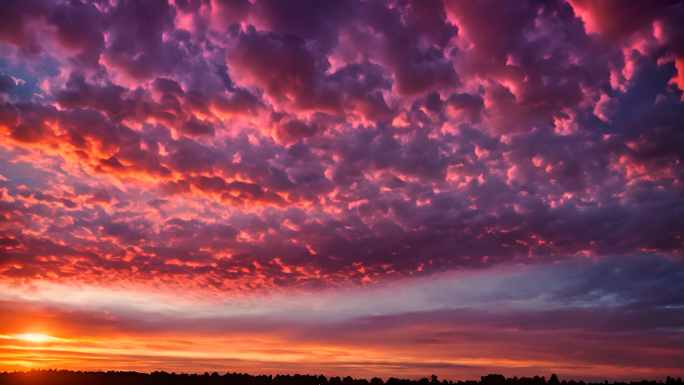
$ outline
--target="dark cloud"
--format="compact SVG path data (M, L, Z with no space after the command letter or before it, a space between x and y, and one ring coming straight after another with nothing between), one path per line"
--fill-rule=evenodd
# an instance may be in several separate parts
M216 0L211 2L216 11L213 16L216 17L218 24L224 27L228 27L240 22L246 18L253 6L249 0Z
M253 17L263 24L264 29L283 35L294 35L306 40L314 42L315 49L326 53L337 43L339 27L352 20L358 10L358 3L354 1L331 1L297 0L286 4L276 0L259 0L254 3Z
M443 4L437 0L429 2L412 2L406 10L406 25L399 10L385 7L379 3L364 3L363 19L373 31L380 34L376 54L383 64L393 72L397 93L402 96L411 96L437 88L446 88L453 89L461 84L451 61L445 57L443 49L447 42L457 34L458 28L447 22ZM429 45L423 48L419 43L420 38L425 38Z
M246 31L240 33L235 48L228 53L228 60L231 65L238 73L246 75L260 87L277 103L292 103L297 109L311 109L316 108L326 111L336 111L340 109L338 97L333 90L328 90L320 80L320 74L326 70L327 61L322 62L317 53L310 51L304 40L294 35L281 36L271 33L267 34L259 33L252 27L248 27Z
M0 93L9 93L15 86L16 85L13 79L9 76L2 74L0 74Z
M116 7L107 13L108 37L103 57L106 64L135 80L142 81L169 73L187 57L186 51L178 40L164 40L164 34L173 32L176 9L165 0L142 1L134 0L125 0L117 3Z
M96 68L99 64L100 55L105 45L105 39L103 34L105 29L105 25L102 14L98 8L93 4L84 4L78 0L67 4L60 4L53 9L49 22L57 27L57 41L68 49L76 49L81 51L76 57L82 61L85 67L92 68Z
M36 20L46 17L50 12L51 7L49 2L41 0L32 0L24 2L3 1L0 5L0 39L18 46L23 46L28 50L32 52L40 52L40 45L28 24Z
M606 35L608 38L615 39L623 38L637 31L650 28L655 20L662 17L667 11L678 7L680 0L659 0L650 2L647 4L632 0L626 1L619 1L611 0L599 3L583 0L572 0L571 4L578 10L580 14L584 13L588 18L587 22L597 29L599 33Z

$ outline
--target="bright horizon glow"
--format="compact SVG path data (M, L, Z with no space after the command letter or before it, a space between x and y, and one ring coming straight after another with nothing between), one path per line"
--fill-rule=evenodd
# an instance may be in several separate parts
M42 343L56 341L62 340L45 334L37 333L25 333L23 334L18 334L12 335L13 338L25 341L37 343Z
M605 323L617 329L629 327L635 315L620 309L639 301L637 293L663 290L663 286L632 287L630 275L674 271L659 284L669 286L680 264L665 258L653 267L641 265L641 258L578 258L553 265L524 266L499 266L487 272L449 273L371 287L269 296L252 295L230 298L166 295L140 292L128 302L127 293L119 288L37 284L33 293L7 287L0 289L0 312L11 313L14 304L29 304L24 310L12 312L18 325L37 320L63 338L40 333L13 334L2 338L38 343L50 342L50 346L20 346L0 340L0 350L9 349L0 359L8 369L20 370L22 366L11 359L23 354L32 368L50 368L154 371L159 370L194 373L236 371L257 374L315 373L366 378L374 376L420 378L429 372L451 380L476 379L486 370L519 377L554 372L564 379L609 379L652 378L660 372L638 362L658 362L660 366L674 368L677 364L664 351L651 348L667 341L667 337L654 335L644 339L636 335L621 337L622 356L633 363L619 374L605 377L612 367L610 361L600 362L580 356L569 357L557 348L580 350L592 345L598 352L611 336L600 337ZM584 298L584 277L622 269L624 278L605 283L613 289ZM538 330L528 328L544 319L533 314L556 314L560 321ZM593 320L607 308L615 315L593 327ZM45 363L30 357L38 351L53 357ZM405 363L420 362L419 374ZM62 309L59 313L42 311L43 306ZM563 336L568 329L575 329L572 341ZM652 358L639 357L642 351L650 349ZM84 313L82 300L94 303ZM538 345L545 348L545 355L535 354ZM569 365L585 369L562 369ZM580 328L596 329L585 334ZM506 353L511 350L518 352L513 357ZM416 346L415 341L430 341Z

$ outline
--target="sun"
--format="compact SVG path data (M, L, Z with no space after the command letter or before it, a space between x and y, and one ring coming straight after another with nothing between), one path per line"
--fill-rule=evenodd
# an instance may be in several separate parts
M57 338L49 336L49 335L37 333L24 333L26 334L21 334L13 335L14 338L26 341L38 343L42 343L50 341L58 340Z

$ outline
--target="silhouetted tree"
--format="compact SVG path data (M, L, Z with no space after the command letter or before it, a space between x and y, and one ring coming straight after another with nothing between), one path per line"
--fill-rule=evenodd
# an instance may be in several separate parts
M392 377L385 382L376 376L370 382L365 379L355 379L349 376L342 380L338 377L333 377L329 379L322 375L282 375L270 376L263 375L255 376L244 373L227 373L222 376L215 372L201 375L160 371L156 371L149 374L136 372L98 371L93 372L58 370L51 369L47 370L31 370L26 372L0 373L0 385L93 385L251 385L454 385L452 381L445 381L439 382L436 376L432 374L430 382L427 378L416 380L399 379ZM556 375L552 374L547 384L544 377L536 376L532 378L523 377L519 378L515 377L507 379L501 374L491 374L481 377L481 382L473 381L458 381L457 385L607 385L608 381L586 384L582 381L576 382L572 380L559 382ZM660 381L645 381L626 383L613 382L613 385L682 385L682 380L668 377L664 384Z
M481 384L486 385L505 385L506 383L506 379L503 375L499 374L489 374L489 375L481 377Z

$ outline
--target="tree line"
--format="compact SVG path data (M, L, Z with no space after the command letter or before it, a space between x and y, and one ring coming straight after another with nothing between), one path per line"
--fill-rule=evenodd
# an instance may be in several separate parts
M326 378L322 375L254 375L233 372L222 375L218 373L193 374L158 371L150 373L142 373L131 371L99 371L35 370L27 371L5 372L0 373L0 385L190 385L612 385L608 382L587 383L583 381L561 380L553 373L548 380L544 376L506 378L500 374L493 374L482 376L480 381L439 381L437 376L432 375L430 379L424 378L418 380L400 379L392 377L385 381L377 377L370 379L355 379L349 376L343 378L337 377ZM637 382L612 382L613 385L682 385L682 379L667 377L666 382L651 380L644 380Z

